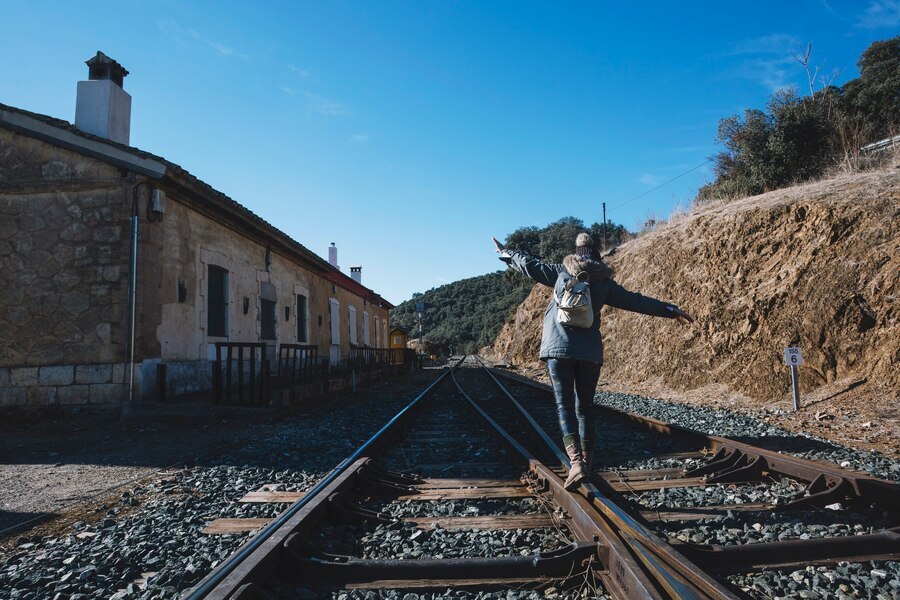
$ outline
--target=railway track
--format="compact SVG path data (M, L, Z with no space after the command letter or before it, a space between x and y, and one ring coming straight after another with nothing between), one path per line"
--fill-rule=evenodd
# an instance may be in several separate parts
M243 501L289 507L276 518L218 524L236 530L263 527L252 539L184 596L188 598L407 597L460 596L471 590L477 597L642 598L740 598L755 590L741 584L741 578L763 569L810 568L837 561L897 560L900 547L897 517L900 489L896 484L706 435L645 418L598 407L598 449L594 480L572 494L561 488L569 464L561 447L552 396L547 389L491 370L473 358L445 373L306 494L265 486ZM851 522L848 536L773 533L778 523L814 523L828 532L831 517ZM729 501L728 492L751 489L761 502ZM667 494L694 499L666 504Z

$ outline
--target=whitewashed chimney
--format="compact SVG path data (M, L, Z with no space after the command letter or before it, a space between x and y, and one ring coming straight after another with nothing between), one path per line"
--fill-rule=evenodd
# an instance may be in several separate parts
M89 66L89 80L77 82L77 92L75 126L82 131L120 143L128 145L130 140L131 96L123 90L123 82L128 73L119 63L98 51L96 55L85 63Z
M351 274L351 278L357 283L361 284L361 272L362 266L353 266L350 268Z
M339 269L337 255L337 250L336 246L333 241L328 249L328 261L331 265L337 269Z

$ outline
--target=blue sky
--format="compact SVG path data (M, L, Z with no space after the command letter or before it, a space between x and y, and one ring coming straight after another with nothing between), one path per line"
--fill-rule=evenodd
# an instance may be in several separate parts
M858 75L855 62L868 44L900 32L900 0L749 2L538 3L534 2L259 2L24 2L0 0L0 51L5 57L0 102L73 121L76 81L87 78L86 60L100 49L131 71L124 88L133 96L131 144L175 162L238 201L324 257L331 241L337 242L341 267L363 264L363 281L394 303L441 284L499 269L490 241L524 225L542 225L568 215L599 222L601 202L607 201L609 218L634 230L649 217L666 218L677 205L688 206L698 187L712 177L707 165L637 200L625 202L704 162L714 152L717 120L749 107L762 107L771 91L789 84L804 86L807 77L790 55L813 43L812 61L841 84Z

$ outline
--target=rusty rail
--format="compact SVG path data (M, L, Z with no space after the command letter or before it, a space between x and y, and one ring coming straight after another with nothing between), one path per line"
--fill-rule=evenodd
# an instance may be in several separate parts
M703 466L683 472L683 478L702 478L710 484L761 481L775 473L808 482L806 489L784 504L771 508L780 511L809 509L846 501L874 504L896 512L900 504L900 485L826 463L813 461L754 446L724 437L711 435L648 417L600 406L596 406L600 415L665 435L686 439L714 453ZM747 544L735 546L703 546L681 542L673 552L709 572L728 573L765 568L851 560L900 560L900 528L894 526L873 534L840 537ZM591 501L625 532L641 535L634 538L637 543L655 553L662 550L654 544L641 541L642 532L649 529L642 517L616 506L622 497L604 480L599 480L595 490L587 490ZM489 373L553 394L548 387L503 372L489 369Z
M251 585L264 579L277 569L282 559L281 546L290 535L311 515L327 509L326 499L358 474L360 467L368 461L367 453L385 440L387 435L406 419L411 412L448 374L449 370L442 374L377 432L337 466L308 492L304 497L292 505L211 572L185 595L185 600L220 599L232 598Z
M581 484L581 492L606 521L609 529L615 532L619 540L628 547L634 559L641 563L646 573L672 598L682 598L737 599L735 594L675 549L643 523L633 517L593 484L589 482ZM567 456L561 447L535 420L477 356L476 359L502 392L527 421L550 451L556 454L562 464L568 468L570 464Z

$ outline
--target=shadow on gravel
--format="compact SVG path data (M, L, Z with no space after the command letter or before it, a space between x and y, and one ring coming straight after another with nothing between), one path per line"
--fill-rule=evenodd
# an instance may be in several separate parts
M78 477L81 465L132 469L147 468L161 470L182 465L202 464L244 466L268 468L288 468L298 461L305 463L314 462L318 450L351 450L360 442L357 433L368 416L380 423L390 417L385 412L403 406L438 375L434 372L427 372L360 389L357 395L349 395L322 407L312 406L309 413L300 413L269 422L255 422L231 419L210 423L148 422L138 426L124 426L117 413L82 410L76 413L48 415L43 419L18 424L0 423L0 476L16 478L34 467L53 470L64 477ZM317 431L321 423L327 423L328 432ZM266 452L268 442L279 450ZM330 468L334 463L330 462L322 466Z
M54 518L58 515L52 512L20 512L0 510L0 531L18 527L19 526L28 523L32 525L44 521Z
M744 443L765 449L785 452L798 453L810 451L826 451L839 449L839 446L828 442L787 434L783 436L779 435L755 436L731 436L731 439Z

